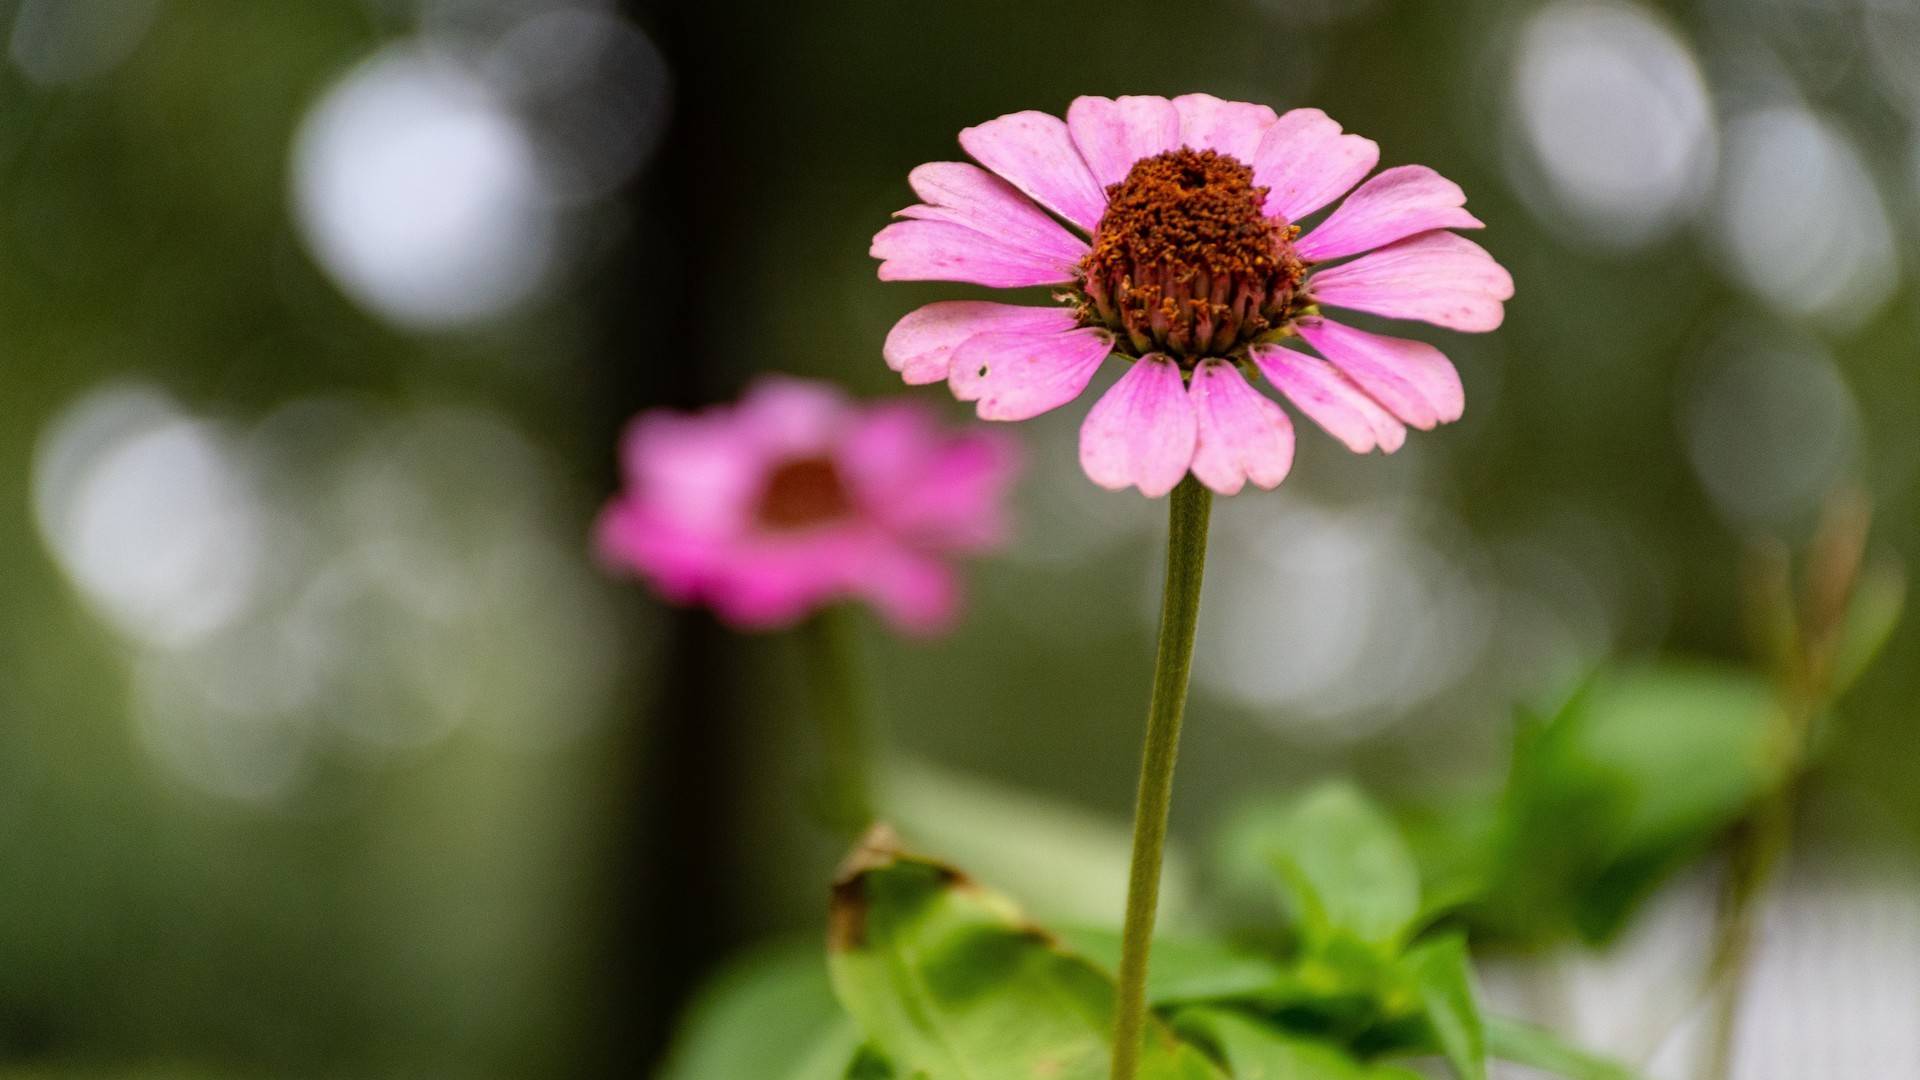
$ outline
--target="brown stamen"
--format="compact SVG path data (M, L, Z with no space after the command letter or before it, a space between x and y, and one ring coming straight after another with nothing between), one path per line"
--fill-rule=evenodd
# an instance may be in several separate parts
M763 528L774 531L794 531L824 524L846 517L851 509L850 498L834 463L829 458L796 458L779 465L768 478L756 511L757 521Z
M1184 147L1135 162L1125 179L1107 189L1109 204L1095 231L1091 250L1079 263L1082 323L1115 329L1137 354L1164 350L1190 366L1201 357L1224 354L1282 322L1306 267L1291 248L1297 229L1262 212L1269 189L1254 185L1252 169L1229 155Z

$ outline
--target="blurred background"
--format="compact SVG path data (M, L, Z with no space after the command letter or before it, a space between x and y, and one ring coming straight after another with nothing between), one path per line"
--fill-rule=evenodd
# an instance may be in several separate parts
M866 249L920 161L955 157L961 126L1090 93L1206 91L1284 108L1311 103L1381 144L1384 164L1427 163L1462 184L1520 290L1500 333L1440 339L1468 386L1467 418L1386 458L1356 459L1308 427L1286 487L1219 504L1174 831L1199 848L1237 800L1340 772L1410 802L1498 783L1515 713L1611 659L1677 654L1743 665L1741 554L1757 536L1803 545L1828 492L1851 481L1872 495L1877 555L1920 554L1920 12L1910 0L1234 0L1169 8L1152 0L910 5L874 0L788 4L511 0L0 0L0 974L0 1077L631 1077L658 1059L688 993L742 944L817 930L839 841L813 815L814 742L799 651L782 635L745 639L600 573L586 543L592 515L617 482L613 440L635 410L721 401L767 370L829 377L867 395L899 391L878 350L894 318L951 288L877 284ZM1081 407L1019 427L1028 449L1016 545L971 573L968 620L950 640L907 645L861 623L871 699L903 763L898 813L1041 910L1097 919L1116 914L1151 642L1164 506L1086 483L1072 453ZM1811 790L1753 1005L1804 1016L1781 1061L1868 1030L1804 1015L1805 986L1874 1003L1883 1049L1918 1075L1920 787L1914 786L1920 635L1904 630L1851 696ZM1712 896L1680 882L1612 966L1564 958L1582 1031L1605 1043L1678 942L1699 941ZM1020 825L1046 815L1087 839L1070 874L1020 844ZM1175 869L1171 918L1205 889Z

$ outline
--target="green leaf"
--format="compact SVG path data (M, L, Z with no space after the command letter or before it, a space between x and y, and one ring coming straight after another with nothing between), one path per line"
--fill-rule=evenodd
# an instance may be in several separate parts
M1207 1046L1229 1066L1234 1080L1421 1080L1420 1074L1396 1066L1371 1064L1358 1060L1343 1046L1269 1025L1242 1014L1218 1008L1197 1007L1181 1011L1175 1018L1176 1029L1185 1037Z
M1852 687L1877 658L1901 621L1907 594L1907 578L1897 563L1883 562L1869 565L1861 574L1844 620L1834 654L1831 693L1836 697Z
M1213 938L1155 937L1147 985L1148 1000L1155 1006L1253 998L1271 999L1279 989L1294 984L1290 968L1274 959ZM1104 928L1076 927L1061 931L1063 943L1110 973L1118 969L1122 940L1120 933Z
M1391 819L1350 784L1336 783L1320 786L1286 808L1251 811L1229 828L1227 843L1228 859L1241 867L1256 862L1277 874L1292 911L1311 947L1343 931L1368 943L1395 947L1419 915L1421 902L1418 868L1404 839Z
M816 941L763 948L729 965L699 994L684 1020L658 1080L736 1080L741 1077L764 1077L770 1080L844 1080L862 1040L853 1024L833 998L822 951ZM884 1078L885 1072L860 1075Z
M1036 793L992 782L910 758L890 760L882 796L882 814L916 850L927 851L960 865L1014 897L1038 917L1054 922L1118 925L1122 921L1131 860L1131 831L1108 817ZM1179 850L1169 850L1163 870L1158 921L1162 928L1177 927L1193 908L1192 873Z
M1485 1080L1487 1049L1485 1028L1478 1005L1465 939L1461 934L1452 934L1415 945L1403 958L1403 966L1419 992L1429 1024L1440 1049L1461 1080Z
M898 1075L887 1061L870 1044L860 1047L853 1060L847 1067L841 1080L895 1080Z
M1503 821L1500 811L1501 796L1498 787L1452 792L1441 801L1399 814L1399 825L1420 870L1423 899L1416 925L1424 926L1480 899L1485 893L1493 873Z
M1489 1015L1485 1020L1489 1052L1493 1057L1557 1075L1572 1080L1641 1080L1640 1074L1628 1067L1572 1046L1551 1031L1520 1021Z
M1561 763L1571 769L1590 768L1620 782L1629 796L1619 845L1626 848L1692 834L1730 821L1780 776L1772 739L1779 707L1772 689L1763 680L1743 672L1671 667L1635 671L1595 685L1582 715L1557 727L1564 738L1554 746L1571 757Z
M1702 850L1781 780L1785 763L1777 740L1779 705L1769 685L1749 673L1699 666L1659 665L1598 674L1548 720L1521 729L1501 810L1500 840L1486 895L1469 913L1471 922L1498 935L1537 943L1573 930L1594 943L1611 939L1638 906L1672 871Z
M836 881L830 924L829 967L836 992L863 1032L903 1076L932 1080L1107 1080L1113 985L1105 972L1063 949L1049 934L1027 921L1011 903L947 865L902 853L888 830L876 828ZM1150 1023L1141 1080L1225 1080L1222 1074L1194 1049L1179 1043L1158 1023Z

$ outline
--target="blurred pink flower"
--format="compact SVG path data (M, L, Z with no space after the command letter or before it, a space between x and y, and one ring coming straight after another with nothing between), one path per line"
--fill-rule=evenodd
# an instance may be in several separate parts
M622 445L626 489L605 508L596 528L599 549L609 562L640 575L675 603L704 603L738 628L759 629L789 625L822 606L846 599L866 600L900 630L928 634L948 627L958 610L958 587L950 556L994 548L1007 531L1002 503L1015 469L1013 446L993 432L950 430L915 402L856 403L825 383L765 376L738 403L689 414L660 410L641 414L629 427Z
M1288 415L1248 382L1260 376L1354 452L1398 449L1409 425L1425 430L1461 416L1464 395L1456 369L1434 346L1354 328L1323 316L1322 305L1478 332L1499 327L1513 279L1482 247L1448 230L1480 227L1458 186L1422 165L1391 167L1361 184L1378 162L1379 148L1312 108L1278 115L1269 107L1192 94L1180 97L1077 98L1064 119L1032 110L962 130L958 142L978 163L924 163L908 179L921 200L873 238L882 280L941 280L1002 288L1055 287L1052 307L963 300L932 303L903 317L886 340L885 360L912 385L945 381L986 420L1025 420L1075 399L1107 357L1117 352L1132 366L1089 412L1081 431L1080 457L1087 475L1104 487L1164 495L1190 471L1217 492L1236 493L1247 480L1270 490L1289 472L1295 440ZM1295 225L1345 195L1346 201L1305 234ZM1320 356L1281 344L1297 337Z

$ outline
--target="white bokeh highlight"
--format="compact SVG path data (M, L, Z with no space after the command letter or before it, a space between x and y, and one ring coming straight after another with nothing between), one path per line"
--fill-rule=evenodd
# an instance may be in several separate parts
M140 744L168 776L207 795L264 806L291 802L325 777L349 776L427 751L462 733L510 753L538 753L570 745L606 717L630 649L606 583L589 562L578 519L558 499L560 468L500 413L469 407L386 408L346 398L294 400L249 427L192 415L164 393L142 385L109 385L83 397L42 431L35 456L34 511L46 544L80 595L130 648L129 715Z
M485 81L461 64L421 49L394 45L351 70L328 91L305 118L295 139L292 167L293 197L299 223L312 253L345 292L373 312L405 326L426 329L452 327L495 319L513 311L538 291L556 254L558 235L552 200L533 142L521 122Z
M1404 716L1410 708L1449 689L1473 670L1493 622L1487 598L1466 573L1436 545L1408 526L1410 507L1335 509L1277 496L1233 503L1214 518L1208 588L1195 656L1195 679L1205 691L1248 707L1300 737L1338 743L1367 737Z
M1719 511L1742 526L1780 527L1810 517L1853 465L1862 438L1859 406L1832 357L1813 341L1744 327L1727 331L1703 353L1702 367L1685 392L1680 418L1688 460Z
M57 87L85 82L110 72L128 58L144 38L163 7L163 0L19 0L14 12L6 50L12 66L33 83L43 87Z
M1920 874L1897 861L1874 867L1794 873L1775 883L1760 910L1733 1042L1731 1080L1808 1080L1812 1078L1888 1078L1920 1074L1920 897ZM1656 894L1622 938L1599 953L1568 946L1551 956L1481 965L1482 984L1491 1009L1548 1025L1641 1071L1650 1080L1694 1080L1706 1065L1716 1000L1706 985L1717 899L1715 875L1692 872ZM1494 1073L1503 1080L1532 1080L1538 1072L1503 1066Z
M1707 85L1691 50L1665 18L1636 3L1563 0L1540 9L1518 33L1509 93L1511 118L1518 137L1517 186L1543 221L1555 229L1571 228L1591 243L1622 251L1663 239L1694 214L1710 187L1717 156L1717 131Z
M1741 115L1728 124L1726 158L1713 224L1718 248L1729 274L1771 306L1787 314L1815 319L1840 330L1855 328L1882 308L1897 284L1899 272L1889 216L1879 190L1853 141L1827 120L1798 105L1780 105Z
M671 112L671 77L663 54L638 27L608 11L574 5L534 14L513 26L487 51L482 65L492 86L527 119L546 181L554 197L569 205L585 204L612 195L653 152L665 132Z
M251 601L264 553L261 508L227 435L214 425L190 418L171 399L151 388L123 384L94 391L58 414L40 435L34 457L34 509L39 530L50 551L91 606L129 638L153 645L183 645L204 637L235 619Z

